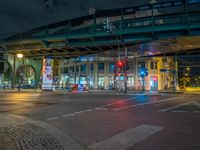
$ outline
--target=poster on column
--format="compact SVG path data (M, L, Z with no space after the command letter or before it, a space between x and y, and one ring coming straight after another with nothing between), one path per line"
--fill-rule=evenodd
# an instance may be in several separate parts
M53 84L53 60L50 58L45 58L47 59L43 59L43 68L42 72L43 76L42 83L42 90L52 90Z

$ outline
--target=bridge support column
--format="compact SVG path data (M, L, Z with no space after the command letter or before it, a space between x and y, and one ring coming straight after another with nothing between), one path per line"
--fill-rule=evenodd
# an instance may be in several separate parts
M34 70L35 76L35 87L38 87L39 85L40 78L41 74L41 69L42 65L41 61L37 61L32 59L27 58L23 58L20 60L14 55L9 54L5 54L4 56L4 60L7 62L11 69L10 74L11 87L13 88L16 87L16 81L17 71L20 67L28 65L29 66Z

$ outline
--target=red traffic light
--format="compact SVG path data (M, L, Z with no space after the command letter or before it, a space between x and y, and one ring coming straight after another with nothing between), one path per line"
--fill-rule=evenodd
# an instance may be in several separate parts
M122 62L120 60L118 63L118 66L122 66Z

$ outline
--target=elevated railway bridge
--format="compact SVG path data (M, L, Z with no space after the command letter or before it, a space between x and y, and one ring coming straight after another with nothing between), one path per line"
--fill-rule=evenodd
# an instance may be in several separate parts
M0 45L1 59L7 62L11 69L10 78L13 85L16 79L16 73L20 65L30 65L33 69L35 73L35 84L38 85L39 83L42 66L42 58L49 57L58 60L66 60L71 58L75 58L80 56L96 54L111 50L115 51L122 48L135 46L135 45L173 38L189 37L192 39L200 41L199 35L200 35L200 0L176 0L174 1L168 1L124 8L105 10L98 10L93 14L77 18L70 19L52 24L33 29L22 33L12 35L6 38L0 40ZM189 46L187 45L180 49L171 51L170 52L180 53L179 51L189 50L199 54L199 47L192 47L192 40ZM15 55L21 53L24 55L23 60L19 60ZM130 50L127 55L133 55Z

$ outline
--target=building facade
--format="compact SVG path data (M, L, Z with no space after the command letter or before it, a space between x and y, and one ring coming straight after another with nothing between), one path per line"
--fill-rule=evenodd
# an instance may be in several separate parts
M116 74L115 69L117 61L113 58L107 57L85 57L80 60L72 61L65 61L61 62L60 67L60 73L59 82L57 83L60 88L67 86L65 85L75 84L88 85L90 89L109 90L117 89L123 91L125 87L125 80L126 78L124 73ZM135 58L128 58L127 85L127 89L131 91L140 90L156 91L165 90L171 90L177 86L177 64L173 57L139 57ZM148 72L147 76L143 77L142 78L140 74L141 68L146 68Z

